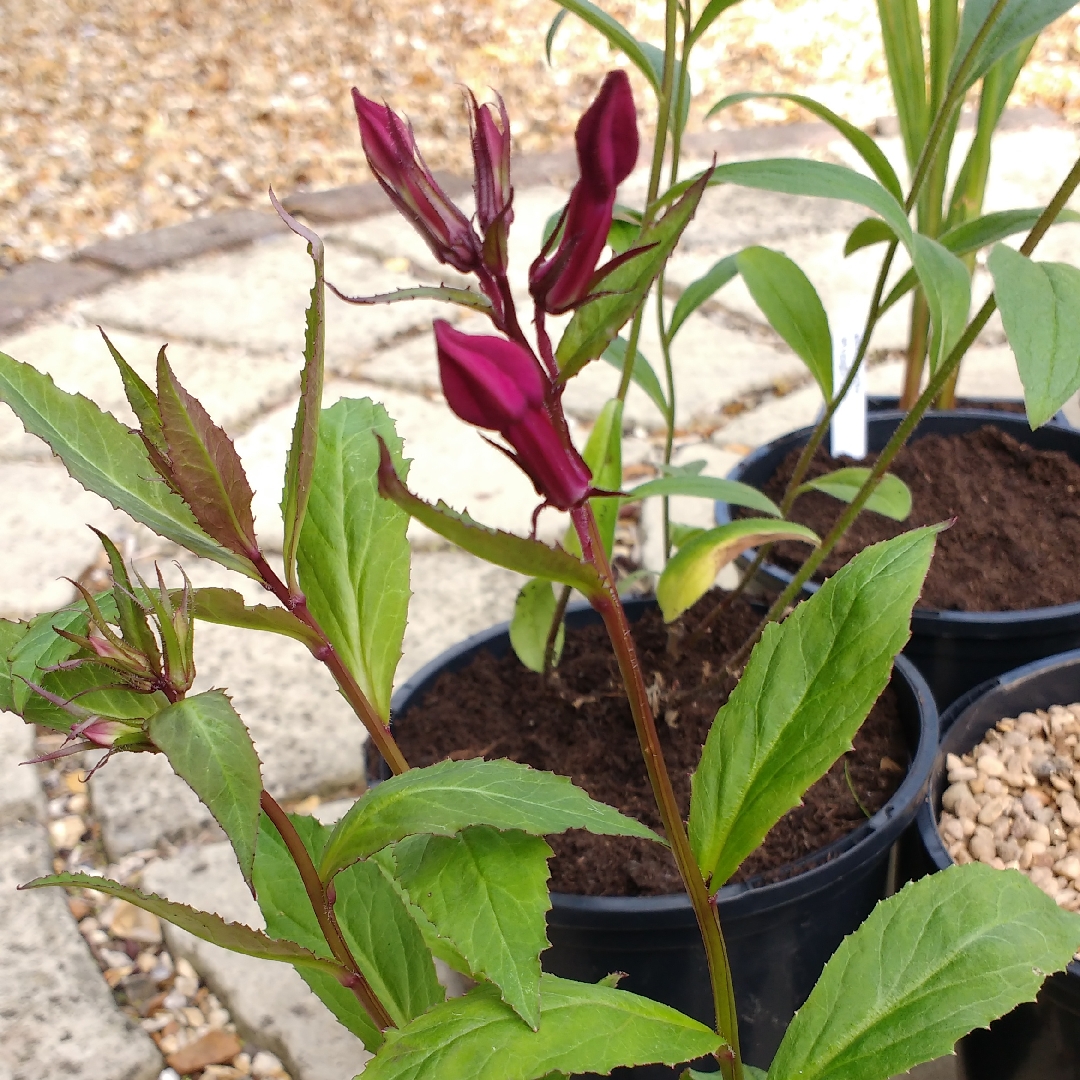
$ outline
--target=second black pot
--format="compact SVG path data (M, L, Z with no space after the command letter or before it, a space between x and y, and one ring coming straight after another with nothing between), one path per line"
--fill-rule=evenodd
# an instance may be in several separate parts
M892 676L912 758L906 778L888 803L856 831L792 868L793 876L770 885L752 881L723 887L719 894L719 911L733 973L743 1059L767 1069L795 1011L803 1004L829 957L890 890L890 854L897 839L913 819L924 792L938 739L937 713L928 686L910 663L898 656ZM691 904L685 894L654 897L593 897L553 893L547 928L552 947L542 955L544 970L562 976L592 983L616 970L628 973L619 986L672 1006L712 1026L714 1018L706 959ZM444 671L461 670L482 650L501 657L510 650L507 624L498 625L448 650L402 685L394 695L391 714L397 720L416 704ZM614 1072L644 1080L678 1077L679 1072L658 1065ZM600 621L597 613L585 606L568 611L568 626L579 627ZM626 604L630 619L638 618L654 601L636 600Z
M1080 601L1056 606L1008 612L974 612L940 611L915 607L912 619L912 635L903 653L923 673L941 709L973 687L1019 665L1080 646ZM1080 464L1080 432L1051 423L1032 432L1025 418L1002 412L966 411L927 413L913 432L912 442L931 434L962 434L992 423L1019 441L1041 450L1063 451ZM805 445L812 429L806 428L779 438L748 455L729 474L729 478L761 488L792 450ZM868 419L868 448L871 453L882 450L904 415L898 411L873 414ZM759 581L771 591L781 592L792 581L793 573L767 562L759 570ZM717 503L715 520L722 525L731 520L731 509L726 503ZM819 585L809 582L804 589L811 594Z

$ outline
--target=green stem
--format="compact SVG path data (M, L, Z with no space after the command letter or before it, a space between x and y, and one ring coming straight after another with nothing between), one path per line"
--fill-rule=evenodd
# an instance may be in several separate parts
M592 562L604 584L604 592L591 601L601 615L608 632L626 690L645 765L666 835L698 922L708 960L718 1031L731 1051L731 1058L720 1061L725 1080L742 1080L743 1076L733 989L729 961L717 913L693 854L664 760L636 649L591 507L587 503L571 512L586 560Z
M671 345L665 322L664 303L664 270L662 269L658 277L656 290L657 312L657 323L665 376L668 408L667 412L663 463L668 466L672 460L676 404L676 392ZM663 556L665 563L670 556L671 548L670 511L670 499L666 495L661 498L662 517Z
M549 629L545 645L543 671L544 680L548 680L555 665L555 653L559 630L562 624L572 589L569 585L564 585L561 590Z

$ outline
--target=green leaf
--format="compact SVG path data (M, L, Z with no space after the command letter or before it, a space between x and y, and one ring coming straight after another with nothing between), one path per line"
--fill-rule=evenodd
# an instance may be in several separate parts
M423 769L412 769L379 784L361 797L335 827L321 859L320 876L326 881L343 868L407 836L417 834L452 835L471 825L489 825L498 829L518 829L538 836L578 828L605 835L626 835L661 841L648 827L593 799L567 779L506 760L475 760L445 761Z
M1029 231L1035 224L1043 212L1043 208L1035 207L989 213L951 227L937 239L954 254L963 255L980 249L1010 236ZM1080 213L1063 207L1055 219L1055 224L1080 221Z
M689 832L696 859L713 893L721 887L785 812L797 804L804 791L851 746L851 740L888 681L893 658L908 639L911 610L918 597L940 526L915 530L866 549L824 583L814 595L798 605L785 622L766 627L733 694L718 713L708 735L698 770L693 774Z
M317 449L324 375L325 331L325 300L324 245L320 237L286 212L270 189L270 198L275 210L290 229L306 241L314 270L314 280L306 313L304 364L301 374L299 400L286 465L281 507L284 526L283 558L287 583L292 590L296 588L296 554L307 508Z
M464 829L458 836L411 836L393 848L398 877L416 906L420 907L441 936L448 938L467 961L474 977L486 979L500 988L502 999L535 1031L540 1021L540 953L548 947L545 919L551 903L547 885L549 874L547 861L553 852L543 839L515 830L501 832L484 825Z
M83 636L88 628L88 612L85 602L80 601L56 612L48 612L37 615L27 625L27 629L14 644L8 655L12 680L11 685L14 711L21 713L34 693L26 684L26 680L40 683L44 674L43 669L56 665L74 656L79 650L78 645L56 633L56 627Z
M603 587L595 568L560 548L552 548L540 542L489 528L478 523L465 512L457 512L441 501L434 506L420 499L409 491L401 481L388 459L384 457L381 463L379 476L380 492L437 534L484 560L528 576L540 577L570 585L587 597L598 595Z
M111 355L119 370L127 399L139 423L143 434L163 457L167 455L167 449L162 428L160 409L156 395L152 389L128 363L115 347L103 330L99 327L99 331ZM164 345L159 353L159 360L164 351Z
M759 246L745 248L735 257L738 269L753 298L773 328L807 365L828 402L832 395L832 342L828 319L814 286L799 267L783 253Z
M606 401L597 416L582 456L592 473L592 486L602 490L618 492L622 485L622 431L623 401L617 398ZM619 497L595 497L589 500L594 512L606 555L611 557L620 503ZM573 540L578 541L575 531Z
M756 100L769 98L790 101L797 104L832 126L848 140L883 186L898 202L903 203L904 195L900 182L888 159L875 142L869 135L814 99L799 94L768 92L742 92L727 96L713 106L706 115L706 119L713 116L724 109L747 100Z
M74 700L75 704L88 711L105 717L124 720L148 718L170 704L162 693L144 694L118 686L117 672L98 665L86 664L74 669L38 674L31 680L41 687L65 700ZM60 731L68 731L77 718L31 690L29 696L20 711L24 721Z
M1038 263L999 243L992 252L987 263L994 280L995 295L1009 343L1015 356L1024 391L1029 423L1033 429L1043 425L1080 387L1080 270L1064 263Z
M524 585L518 594L509 629L510 641L516 655L523 665L538 673L543 673L547 641L557 607L557 602L551 582L545 579L533 578ZM561 623L555 642L554 659L557 664L565 639L565 626Z
M666 565L657 583L656 594L665 622L671 622L695 603L713 586L717 573L744 551L757 546L782 540L801 540L816 546L820 541L819 537L807 527L784 520L749 518L735 521L704 532L683 545Z
M888 70L908 165L913 168L925 143L930 124L930 113L927 98L927 79L919 12L917 0L878 0L877 6Z
M152 716L147 730L151 740L165 754L176 773L185 780L223 828L233 847L245 880L251 881L259 819L262 784L259 760L247 730L225 693L218 689L180 700Z
M24 889L54 886L85 888L121 899L151 913L200 939L237 953L264 959L289 963L334 976L345 971L339 964L317 956L293 942L276 940L243 924L228 922L217 915L196 910L185 905L166 900L154 894L147 894L105 878L83 873L62 873L38 878L20 887Z
M336 296L348 303L360 306L372 306L412 301L422 299L454 304L475 311L486 314L492 311L491 303L487 298L468 289L454 288L443 286L417 286L399 289L388 293L365 296L354 296L345 294L335 287L330 281L327 285Z
M541 976L541 1024L535 1033L500 999L496 988L484 985L436 1007L405 1028L387 1032L385 1046L365 1067L365 1080L444 1080L448 1077L468 1077L472 1080L534 1080L557 1070L568 1074L607 1073L617 1066L661 1062L672 1064L711 1054L720 1047L719 1036L701 1024L667 1006L617 989L573 982L547 974Z
M162 536L197 554L251 577L259 577L251 561L223 547L198 525L189 507L157 476L140 437L85 397L62 392L47 375L0 352L0 398L14 410L28 432L42 438L61 459L72 477L88 490L94 492Z
M845 258L860 249L880 243L889 243L896 239L895 233L885 222L877 218L868 218L860 222L850 233L845 243L844 250Z
M740 0L708 0L691 32L684 48L688 51L692 46L707 30L716 19L726 10Z
M664 393L654 369L639 349L635 355L631 380L641 388L666 419L668 412L668 406ZM624 366L628 342L622 336L617 336L603 352L600 357L621 372Z
M704 527L692 526L671 521L669 525L669 531L672 547L677 550L697 537L702 535L707 531Z
M659 496L685 496L722 501L735 505L751 508L778 518L782 516L779 507L759 490L741 482L695 474L675 474L661 477L644 483L630 490L624 498L624 502L637 501L644 498Z
M772 1063L769 1077L811 1080L874 1080L906 1072L918 1063L951 1053L956 1040L974 1028L983 1027L1021 1002L1034 999L1045 974L1065 968L1080 942L1080 918L1063 910L1022 875L972 863L927 876L879 904L858 930L844 941L828 964L805 1005L797 1012Z
M545 54L548 65L553 67L552 52L556 36L561 25L570 13L567 9L563 9L556 14L549 27L545 40Z
M935 369L946 358L963 333L967 323L971 293L970 275L965 265L942 245L928 237L917 233L912 236L911 254L915 269L926 294L934 329L930 348L931 370Z
M910 515L912 502L910 490L898 476L886 472L864 508L902 522ZM868 478L871 470L863 467L851 467L840 469L805 482L797 490L798 494L813 490L823 492L845 503L852 501Z
M659 91L660 83L653 64L646 53L643 43L639 41L615 19L588 0L556 0L562 8L577 15L601 34L612 47L620 51L632 62L651 84L654 90Z
M0 619L0 711L15 711L14 692L9 657L15 647L26 634L29 628L28 623Z
M555 352L562 380L569 380L590 361L600 356L615 338L621 328L640 305L695 212L710 174L706 173L687 188L683 195L660 220L649 226L642 234L639 241L640 253L626 261L601 281L598 291L602 294L578 308L565 330Z
M285 608L262 605L247 605L239 592L223 588L199 588L191 591L194 618L207 622L271 632L298 640L310 648L317 647L322 641L315 632Z
M407 473L400 439L383 406L366 399L345 399L322 412L311 492L297 553L300 581L310 609L344 663L380 716L388 719L393 679L400 656L408 609L410 552L406 534L409 519L398 507L378 496L379 438L387 446L395 468Z
M136 599L136 594L122 556L115 543L104 533L91 527L100 540L108 558L113 579L112 597L116 607L118 624L124 641L147 657L152 665L160 663L160 652L157 641L150 626L146 611ZM176 600L177 607L183 602L182 593Z
M258 552L251 507L253 493L234 445L224 430L215 424L199 401L187 392L176 378L162 348L157 363L158 399L163 436L167 447L171 479L205 531L225 547L242 557L255 558Z
M1074 6L1075 0L1009 0L977 52L963 85L965 91L982 77L995 62L1030 36L1035 35ZM962 59L969 50L994 7L995 0L965 0L958 39L949 75L950 81L958 75Z
M668 332L668 340L673 340L678 331L689 316L738 274L737 255L729 255L718 261L706 274L688 285L679 298L672 313L671 323Z

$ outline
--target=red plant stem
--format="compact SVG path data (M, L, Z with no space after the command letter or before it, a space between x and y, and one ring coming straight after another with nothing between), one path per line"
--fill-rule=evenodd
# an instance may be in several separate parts
M336 959L349 971L349 978L341 981L351 989L380 1031L396 1026L386 1009L372 989L351 953L337 924L327 892L303 842L285 811L264 789L260 797L260 805L277 830L288 850L299 872L313 910L328 946Z
M693 855L664 760L637 653L591 506L587 503L571 511L571 516L580 540L585 559L595 566L604 584L604 593L590 601L604 620L624 682L643 757L665 831L698 922L708 959L718 1030L732 1052L731 1060L719 1059L725 1080L742 1080L742 1068L729 961L715 905L711 903L706 885Z
M264 584L294 616L317 635L320 644L311 648L312 654L329 669L347 701L364 724L380 752L395 775L405 772L410 766L393 738L388 726L378 714L310 611L303 594L291 591L267 563L264 556L260 554L252 559Z

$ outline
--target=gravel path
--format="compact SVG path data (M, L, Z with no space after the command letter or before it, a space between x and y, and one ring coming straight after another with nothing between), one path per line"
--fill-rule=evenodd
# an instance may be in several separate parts
M423 5L395 0L303 0L115 0L6 0L0 46L0 270L35 257L56 258L105 236L122 236L235 206L263 206L268 182L282 194L304 189L323 189L368 179L347 96L353 83L410 115L432 166L464 168L467 126L458 87L499 88L510 107L517 148L528 153L566 144L604 69L617 62L598 35L573 18L562 24L550 69L543 56L543 39L557 6L547 0L447 0ZM817 95L861 125L892 111L872 3L840 4L832 0L741 0L697 50L692 72L697 94L693 125L720 95L740 89L796 89ZM1073 12L1046 34L1012 104L1047 104L1072 121L1080 121L1080 15ZM606 1L603 6L649 40L660 36L661 0L633 3ZM784 122L794 111L765 104L735 109L722 123Z

